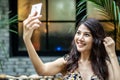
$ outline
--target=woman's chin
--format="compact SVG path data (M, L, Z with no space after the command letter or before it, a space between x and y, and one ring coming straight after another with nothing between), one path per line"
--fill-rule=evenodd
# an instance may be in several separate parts
M82 48L80 48L76 50L78 50L78 52L84 52L86 50Z

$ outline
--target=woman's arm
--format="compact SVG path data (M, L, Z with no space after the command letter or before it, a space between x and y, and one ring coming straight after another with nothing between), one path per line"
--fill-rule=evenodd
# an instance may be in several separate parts
M107 37L104 39L104 42L103 42L105 46L106 50L107 51L108 55L109 56L111 63L110 63L112 67L111 67L112 68L112 71L109 72L109 74L112 74L113 72L114 80L117 80L120 79L120 66L116 55L116 52L115 52L115 44L113 40L111 37ZM108 66L109 67L109 66ZM110 69L110 68L109 69Z
M31 36L32 38L33 31L39 27L40 27L41 23L39 19L41 16L36 16L36 12L34 15L29 15L27 19L25 21L24 19L23 26L23 39L25 44L30 58L33 64L36 71L39 75L56 75L54 74L58 73L62 71L62 69L64 69L66 61L65 63L65 60L62 58L60 58L55 61L46 63L47 64L44 64L37 54L31 41Z

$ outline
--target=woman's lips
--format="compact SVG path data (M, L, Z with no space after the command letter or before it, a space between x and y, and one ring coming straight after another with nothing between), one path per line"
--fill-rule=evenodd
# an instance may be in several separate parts
M82 47L85 46L85 43L83 43L77 42L78 47Z

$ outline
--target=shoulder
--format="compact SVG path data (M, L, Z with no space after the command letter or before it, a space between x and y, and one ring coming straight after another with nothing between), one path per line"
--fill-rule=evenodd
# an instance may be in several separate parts
M66 64L67 62L68 61L63 58L65 57L62 57L57 60L63 64Z
M65 57L61 57L57 59L52 63L57 64L59 65L57 66L63 67L61 66L65 66L67 62L64 58Z
M54 62L58 65L56 66L61 68L60 74L61 72L63 76L64 75L66 74L66 67L67 61L63 58L65 57L60 57L62 58L59 58Z
M70 55L66 54L64 56L59 58L56 60L54 61L56 62L63 63L61 64L66 64L68 60L69 56Z

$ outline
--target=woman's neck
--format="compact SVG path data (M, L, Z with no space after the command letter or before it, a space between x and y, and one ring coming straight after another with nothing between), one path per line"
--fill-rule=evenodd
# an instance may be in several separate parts
M81 56L79 60L79 62L83 63L86 62L84 63L89 62L90 54L90 52L81 52Z

